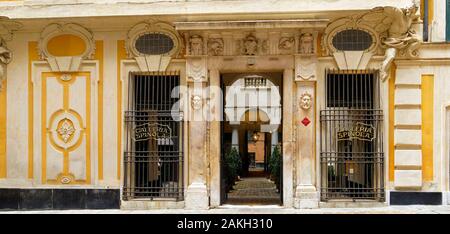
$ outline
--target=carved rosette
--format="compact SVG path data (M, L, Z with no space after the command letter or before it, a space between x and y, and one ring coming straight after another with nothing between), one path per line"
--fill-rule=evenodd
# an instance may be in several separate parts
M67 112L57 111L52 115L50 119L51 121L49 127L50 136L50 141L53 146L58 149L66 149L72 151L76 149L79 143L82 139L83 126L80 122L81 117L76 113L72 111Z

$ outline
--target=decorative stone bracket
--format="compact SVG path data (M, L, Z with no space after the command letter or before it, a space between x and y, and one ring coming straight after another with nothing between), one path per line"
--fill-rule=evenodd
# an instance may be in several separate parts
M207 61L207 57L205 56L188 56L186 60L186 66L187 78L188 82L207 82L208 78Z

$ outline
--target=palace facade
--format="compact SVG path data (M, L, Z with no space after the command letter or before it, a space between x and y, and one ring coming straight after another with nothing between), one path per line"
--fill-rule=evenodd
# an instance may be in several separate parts
M450 170L450 0L369 0L365 1L335 0L300 1L238 0L229 1L211 0L182 1L138 0L82 1L26 0L2 1L0 8L0 209L93 209L110 208L133 209L169 208L200 209L216 208L230 203L228 156L235 152L241 157L240 178L259 175L276 184L277 204L287 208L358 207L423 204L432 205L450 204ZM274 166L281 173L274 175Z

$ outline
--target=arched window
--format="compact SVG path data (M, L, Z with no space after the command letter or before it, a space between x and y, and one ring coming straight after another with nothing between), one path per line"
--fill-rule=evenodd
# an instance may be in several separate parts
M367 32L362 30L356 29L349 29L338 32L333 38L332 41L333 46L338 50L341 51L363 51L369 49L373 43L373 40L371 35Z
M174 42L170 36L161 33L155 32L151 32L153 33L147 33L142 35L138 37L135 43L135 47L138 52L142 54L149 55L159 55L168 54L174 47Z

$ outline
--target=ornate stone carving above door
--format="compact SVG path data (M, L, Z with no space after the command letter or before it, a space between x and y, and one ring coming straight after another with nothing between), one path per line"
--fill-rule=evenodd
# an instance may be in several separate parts
M223 55L224 47L224 43L223 39L219 38L210 38L208 41L208 55L213 56L219 56Z

